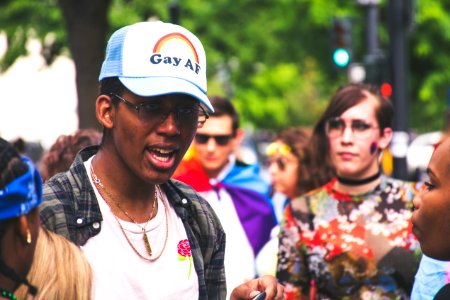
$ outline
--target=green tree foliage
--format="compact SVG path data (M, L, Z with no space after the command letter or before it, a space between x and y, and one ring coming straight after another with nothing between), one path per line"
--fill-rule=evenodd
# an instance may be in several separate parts
M67 44L66 35L64 28L62 24L61 14L54 0L31 1L27 0L4 0L0 2L0 30L6 33L9 48L2 60L0 60L0 72L4 71L12 65L18 56L26 54L26 43L28 38L32 37L40 39L43 43L43 54L49 64L53 62L54 55L60 52L63 45Z
M337 87L347 81L346 71L335 71L331 61L331 43L330 30L333 17L350 17L354 25L354 61L362 62L365 51L366 10L355 1L333 0L217 0L213 1L195 0L184 1L180 0L112 0L108 11L109 33L124 25L153 18L170 21L169 5L176 3L180 9L180 23L197 34L205 45L208 62L209 93L229 96L238 107L246 124L258 128L278 129L294 125L312 125ZM444 113L447 107L447 94L450 84L450 57L447 53L450 41L450 0L428 0L419 2L414 26L409 35L408 49L410 112L409 120L414 129L420 131L441 129L444 121ZM51 63L53 56L69 48L64 22L60 8L61 4L77 0L43 0L39 1L19 0L5 0L0 2L0 30L8 33L9 51L0 63L0 70L4 70L20 55L24 53L26 39L31 35L44 40L47 62ZM388 51L387 0L383 0L380 4L379 35L381 48ZM88 2L79 0L73 15L80 14ZM97 63L92 63L90 74L98 74ZM80 68L77 77L82 77L85 70ZM92 101L92 97L85 97L79 101ZM78 59L73 50L70 46L73 58ZM65 16L71 13L66 10Z
M291 126L306 125L312 125L322 111L327 102L327 98L319 94L317 87L323 84L321 73L317 71L314 61L310 60L310 63L305 63L305 69L299 71L298 67L294 64L278 64L273 67L263 70L252 76L248 87L244 87L237 90L235 97L235 101L240 112L244 120L252 120L251 124L258 128L269 128L277 130Z
M450 95L449 91L450 87L450 54L446 49L450 49L450 1L432 0L418 2L416 18L416 23L410 34L410 56L409 63L411 74L410 89L412 104L412 115L416 117L412 118L412 127L421 131L438 130L443 128L445 120L445 113L448 108Z
M332 90L347 80L345 73L338 74L334 73L329 55L330 36L329 29L334 13L345 14L356 9L355 5L339 9L336 1L294 1L290 0L274 1L267 0L253 1L239 1L230 5L229 1L221 0L205 5L200 1L190 1L182 5L181 18L182 24L193 30L201 36L208 54L210 79L222 80L223 92L231 97L238 107L245 122L257 128L281 129L287 126L302 125L312 125L321 112ZM199 18L185 18L196 12L205 14ZM215 76L224 72L227 76Z

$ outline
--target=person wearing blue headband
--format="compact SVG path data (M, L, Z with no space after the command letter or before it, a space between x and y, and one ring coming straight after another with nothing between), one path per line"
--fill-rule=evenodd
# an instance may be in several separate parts
M38 290L27 281L26 276L31 266L36 246L40 224L38 207L42 200L42 182L39 173L31 162L27 159L20 156L10 143L0 138L0 298L13 299L17 299L13 292L22 284L26 285L30 294L35 295Z

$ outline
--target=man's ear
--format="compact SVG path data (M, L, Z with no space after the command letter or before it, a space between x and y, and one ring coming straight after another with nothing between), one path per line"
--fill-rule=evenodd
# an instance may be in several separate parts
M101 125L105 128L111 129L113 127L114 121L114 112L112 100L109 96L103 94L98 96L96 100L96 115L97 119Z
M386 127L388 128L384 128L382 134L378 143L378 147L383 150L388 147L392 139L393 135L393 133L392 128Z
M233 145L235 150L239 147L244 138L245 134L243 130L242 129L238 129L237 128L235 137L233 139Z

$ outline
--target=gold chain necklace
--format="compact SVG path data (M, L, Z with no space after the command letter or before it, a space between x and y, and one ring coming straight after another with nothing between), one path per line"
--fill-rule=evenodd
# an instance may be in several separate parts
M119 203L105 187L102 183L101 181L95 173L92 164L91 165L91 173L93 180L96 185L101 187L112 201L114 202L115 206L119 208L129 219L139 227L141 228L143 235L143 240L147 251L150 256L152 256L152 250L146 232L146 228L153 215L156 206L157 200L157 190L155 187L154 200L149 218L148 217L147 221L143 227L126 211L123 209Z
M162 254L165 249L167 243L168 237L168 217L167 206L162 196L162 193L158 185L155 185L155 192L154 201L150 215L144 227L140 226L140 224L125 211L114 198L110 192L106 189L99 178L95 173L91 162L91 174L93 181L97 188L100 187L108 196L114 203L128 218L142 229L144 242L148 255L152 256L152 251L146 231L146 227L153 215L154 210L159 197L163 203L165 212L166 226L166 231L164 244L162 249L158 256L154 258L149 258L144 256L140 253L137 250L133 245L127 235L122 225L111 206L102 193L98 188L98 191L110 208L120 228L128 243L136 254L143 259L149 261L154 261L158 259Z

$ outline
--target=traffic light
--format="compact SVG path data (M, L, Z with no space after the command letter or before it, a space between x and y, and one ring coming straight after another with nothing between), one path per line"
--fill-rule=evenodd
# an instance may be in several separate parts
M336 67L341 68L346 68L351 61L352 57L352 24L350 19L346 18L333 18L332 31L331 33L332 37L332 57L333 63Z
M379 88L381 94L385 97L390 98L393 92L393 88L392 84L390 80L389 71L389 65L388 60L381 50L374 53L366 55L364 58L364 66L366 70L366 75L365 82L374 85Z
M366 71L366 78L365 82L381 87L382 84L389 81L389 66L388 61L386 57L382 51L378 51L375 53L366 55L364 58L364 64Z
M173 2L169 3L169 7L170 22L174 24L179 24L180 20L180 6L178 2L179 1L171 1Z
M390 98L392 95L393 90L392 89L392 85L388 82L383 82L380 86L380 91L383 96L387 98Z

